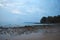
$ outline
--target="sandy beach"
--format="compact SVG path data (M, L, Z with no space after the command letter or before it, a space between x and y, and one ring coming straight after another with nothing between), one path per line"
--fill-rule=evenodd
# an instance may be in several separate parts
M60 34L56 33L48 34L42 34L44 35L37 33L33 34L35 33L33 33L28 35L23 35L12 38L12 40L60 40Z
M0 40L60 40L60 33L33 33L29 34L24 34L16 36L12 36L11 38L11 36L7 36L3 37L0 36Z
M37 27L36 28L34 26L33 29L31 28L29 29L29 27L28 28L22 28L22 29L14 29L14 30L13 29L9 29L10 30L10 33L6 33L4 32L4 34L0 34L0 40L60 40L60 26L59 27L37 28ZM22 30L24 29L25 30L24 33L22 32L22 34L20 34L21 31ZM28 32L27 29L28 29ZM12 31L13 30L13 31ZM14 32L13 31L14 31ZM12 32L13 32L13 33Z

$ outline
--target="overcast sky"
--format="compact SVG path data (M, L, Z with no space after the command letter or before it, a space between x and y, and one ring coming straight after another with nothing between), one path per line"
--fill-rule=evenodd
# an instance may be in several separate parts
M59 15L60 13L60 0L0 0L0 24L16 24L24 22L39 22L41 17L46 16L50 16Z

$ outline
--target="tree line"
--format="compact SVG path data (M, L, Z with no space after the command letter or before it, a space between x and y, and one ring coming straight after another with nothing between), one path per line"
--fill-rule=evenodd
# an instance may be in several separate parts
M39 21L42 23L60 23L60 15L56 16L54 16L42 17L43 18Z

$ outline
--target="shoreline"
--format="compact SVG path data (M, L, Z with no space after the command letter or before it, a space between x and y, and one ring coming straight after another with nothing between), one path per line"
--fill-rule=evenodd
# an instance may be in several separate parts
M0 27L0 40L55 40L60 39L60 36L57 35L60 35L60 25L41 25L43 26L39 25L37 26L36 24L35 26L31 26L19 27L15 27L9 28L11 27L6 28L2 28L2 30Z

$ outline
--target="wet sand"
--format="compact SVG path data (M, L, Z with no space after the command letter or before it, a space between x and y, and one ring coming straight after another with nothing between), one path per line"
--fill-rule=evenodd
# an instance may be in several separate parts
M8 34L10 33L4 34L1 35L0 33L0 40L60 40L60 26L58 27L53 27L43 28L39 28L35 27L32 29L34 29L33 31L30 27L30 30L28 27L29 30L28 31L26 30L28 32L24 32L24 34L19 35L18 33L18 36L16 31L14 32L16 35L11 34L13 35ZM17 30L18 32L19 34L19 30ZM23 29L25 29L24 27ZM11 28L10 30L12 30ZM32 31L32 32L31 33L31 31Z
M60 40L60 33L32 33L30 34L24 34L16 36L13 36L11 37L12 36L8 37L10 36L0 37L0 40Z
M33 32L32 34L19 36L12 38L12 40L60 40L60 34L58 33L52 33L42 34L44 35L37 33L34 34Z

